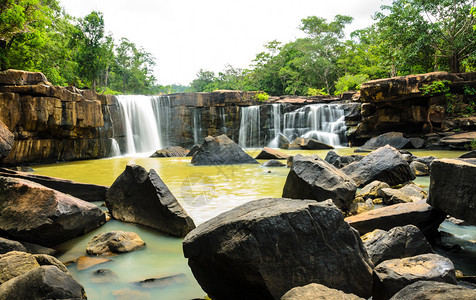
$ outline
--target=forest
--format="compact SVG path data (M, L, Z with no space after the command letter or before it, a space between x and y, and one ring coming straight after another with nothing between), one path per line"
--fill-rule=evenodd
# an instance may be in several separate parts
M157 60L149 52L125 38L118 39L105 32L102 12L93 11L83 18L73 18L64 11L57 0L2 0L0 7L0 69L10 68L43 72L52 83L58 85L74 85L81 88L88 88L107 94L150 94L184 92L206 92L220 89L245 90L259 90L272 95L302 95L311 96L341 93L345 91L358 89L361 83L373 79L437 71L468 72L476 70L475 18L474 1L462 0L396 0L373 14L374 24L346 35L345 28L353 21L351 16L336 15L333 20L312 16L302 19L299 27L306 36L287 43L274 40L265 44L265 51L258 53L247 69L241 69L228 65L218 74L202 68L188 87L177 85L161 86L153 75Z

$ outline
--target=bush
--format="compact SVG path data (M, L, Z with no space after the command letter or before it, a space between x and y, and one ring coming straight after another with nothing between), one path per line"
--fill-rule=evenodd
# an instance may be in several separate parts
M308 88L307 92L307 96L314 96L329 95L324 91L325 89L326 88L318 89L312 88Z
M255 100L256 100L260 102L264 102L268 101L269 97L269 95L265 92L260 92L255 95Z
M336 90L334 93L335 95L339 95L346 91L359 90L361 86L361 84L367 81L369 81L369 76L366 74L359 74L355 75L345 74L345 75L341 77L335 82L335 86Z
M450 88L451 82L447 80L442 80L444 81L435 81L430 84L426 84L421 87L420 90L422 91L422 95L425 96L431 96L444 95L447 97L451 95L449 92L450 92Z

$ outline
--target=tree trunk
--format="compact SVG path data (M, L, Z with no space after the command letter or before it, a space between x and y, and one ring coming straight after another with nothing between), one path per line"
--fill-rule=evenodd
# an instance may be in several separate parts
M451 72L454 73L460 73L460 62L459 55L457 53L453 53L453 54L450 59L451 59L451 65L450 63L451 68Z

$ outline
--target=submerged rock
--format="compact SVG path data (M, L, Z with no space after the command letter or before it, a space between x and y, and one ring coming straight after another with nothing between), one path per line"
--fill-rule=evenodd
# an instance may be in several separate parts
M285 167L286 165L278 160L270 160L262 164L262 167Z
M111 231L113 232L102 233L95 236L93 238L87 245L86 252L91 255L107 255L113 253L122 253L131 252L145 247L145 244L142 240L136 233L132 232L116 231Z
M91 282L96 283L113 283L117 281L118 280L118 276L112 270L108 269L99 269L97 270L92 272L90 278Z
M359 150L373 150L388 145L394 148L399 149L409 148L411 145L411 140L404 137L402 132L389 132L388 133L382 134L376 137L374 137L367 141L364 145L359 148Z
M435 160L431 165L430 185L429 190L428 203L436 209L459 219L463 219L472 225L476 225L476 164L471 163L467 160L442 159L440 160Z
M410 257L421 254L429 253L433 253L432 248L425 237L417 227L413 225L407 225L400 227L395 227L388 231L378 229L364 235L362 238L364 245L374 265L377 265L386 260L406 257Z
M472 289L461 286L454 284L444 282L428 281L419 281L407 286L402 289L391 298L391 300L419 300L423 299L440 300L451 300L476 299L476 289Z
M413 283L421 280L445 282L447 283L456 284L456 278L453 263L448 259L442 256L435 254L424 254L407 258L387 260L376 266L373 272L373 291L372 295L374 300L389 299L399 291L405 287Z
M292 167L287 177L282 194L284 198L301 199L310 199L318 201L324 201L330 198L338 208L345 211L352 202L357 188L353 180L340 170L321 159L316 155L306 157L298 154L294 157Z
M387 145L372 152L362 159L361 161L355 162L343 168L341 170L355 181L358 187L362 187L375 180L385 182L392 186L414 180L415 178L407 162L397 149Z
M258 162L250 156L239 146L233 141L225 135L221 135L217 137L212 137L210 136L206 137L200 149L195 154L192 159L192 164L197 166L206 165L222 165L245 164L258 164Z
M29 271L10 280L0 285L0 299L57 299L87 299L84 287L80 284L68 274L60 270L55 266L41 266Z
M398 204L372 210L355 216L347 217L345 220L362 235L375 230L376 229L389 230L397 226L414 225L418 227L428 239L432 239L436 233L439 226L446 216L447 215L434 209L424 201Z
M57 244L92 230L102 225L105 221L105 214L95 205L27 180L12 178L0 177L0 189L3 191L0 195L0 232L17 239L48 246Z
M157 278L151 278L135 283L142 288L162 288L173 285L180 284L187 282L188 280L185 274L181 273L180 274L176 274L168 276Z
M189 151L179 146L175 146L171 147L168 147L162 150L158 150L153 154L149 157L151 158L170 157L186 157L189 152Z
M320 284L314 283L304 286L300 287L296 287L287 292L280 300L364 300L364 298L359 297L353 294L348 294L336 289L332 289Z
M143 225L174 236L183 237L195 227L194 222L188 215L165 184L153 169L148 172L142 167L137 165L128 165L125 170L115 181L108 191L106 199L106 205L114 218L124 221Z
M257 159L275 159L273 160L280 159L286 159L290 156L286 154L268 147L264 147L264 149L254 158Z
M318 283L366 298L370 296L370 285L372 265L357 233L344 222L342 212L330 201L318 202L310 200L276 199L262 199L249 202L224 213L200 225L186 236L183 243L184 256L189 259L189 264L195 277L203 289L214 299L278 299L292 288L312 283Z

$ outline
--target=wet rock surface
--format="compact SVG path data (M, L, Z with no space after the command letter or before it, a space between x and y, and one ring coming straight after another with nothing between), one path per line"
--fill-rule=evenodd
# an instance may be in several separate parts
M194 223L165 184L160 178L154 170L146 171L143 167L136 165L128 165L125 170L115 181L108 191L106 198L106 205L114 218L123 221L135 223L150 227L167 234L182 237L184 236L195 227Z
M95 205L76 198L48 188L33 182L26 180L14 178L0 177L0 187L3 191L0 195L0 231L4 234L13 238L45 246L49 246L54 245L90 231L102 225L105 221L105 214Z
M331 199L338 208L342 210L346 210L353 200L357 188L353 180L341 171L315 155L307 157L299 154L293 157L293 164L285 183L282 194L284 198L303 199L310 199L320 201Z
M113 232L102 233L95 236L93 238L87 245L86 252L91 255L107 255L113 253L123 253L130 252L144 248L145 244L142 240L136 233L132 232L116 231L111 231Z
M157 151L149 157L153 158L170 157L185 157L188 155L189 151L179 146L176 146L172 147L168 147L162 150L157 150Z
M355 181L358 187L362 187L375 180L385 182L392 186L414 180L416 178L411 171L410 166L400 153L394 148L387 145L372 152L361 160L353 163L343 168L341 170Z
M196 166L207 165L222 165L245 164L259 164L256 160L243 151L243 149L225 135L221 135L217 137L212 137L210 136L206 137L201 147L192 158L192 164Z
M206 292L214 299L278 299L292 288L315 282L363 297L370 296L370 275L372 266L358 234L344 222L342 212L333 205L331 201L319 202L308 200L276 199L262 199L249 202L222 214L202 224L186 236L183 243L184 254L189 260L189 264L195 277Z

